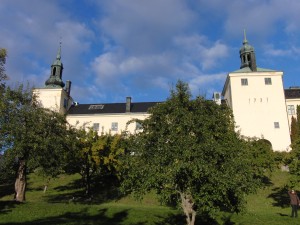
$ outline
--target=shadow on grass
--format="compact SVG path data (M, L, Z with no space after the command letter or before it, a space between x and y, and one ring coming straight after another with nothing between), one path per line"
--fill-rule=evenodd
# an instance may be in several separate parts
M271 181L270 177L266 176L263 176L261 179L262 183L264 187L268 187L273 185L275 184Z
M93 185L91 188L91 195L87 196L83 187L83 183L81 179L75 180L68 185L60 186L53 189L57 191L57 194L52 196L48 196L48 202L55 203L70 203L70 202L82 204L102 203L107 202L113 200L119 200L124 196L120 192L116 181L114 178L106 177L106 178L93 181Z
M7 195L10 195L14 193L14 183L10 183L8 184L4 184L0 185L0 198L1 198Z
M288 195L288 191L286 187L280 187L282 188L277 187L277 188L272 189L272 193L268 196L268 198L272 198L274 201L273 206L282 207L280 208L285 208L290 206L290 200Z
M141 222L130 222L130 218L128 218L128 210L123 210L114 214L114 215L106 216L108 209L102 209L95 215L88 215L88 210L87 208L77 213L66 213L62 215L53 217L48 217L31 221L23 222L19 222L5 223L5 225L33 225L31 224L38 225L68 225L66 224L79 225L83 224L86 225L109 225L107 224L116 225L120 225L125 223L132 225L145 225L149 223L145 222L145 218L134 218L137 219L141 219ZM165 216L168 218L161 218L161 221L154 224L158 225L180 225L185 224L185 218L179 215L172 215L174 214Z
M154 224L159 225L182 225L186 224L186 218L184 215L180 214L174 215L168 215L168 217L166 218L159 217L161 218L161 221ZM219 223L215 220L203 215L200 215L196 217L195 225L219 225ZM233 225L236 223L231 222L231 217L226 217L222 218L222 224L225 225Z
M2 214L6 214L11 212L15 207L16 205L21 204L22 204L22 203L14 201L15 200L10 200L12 201L0 201L0 215Z
M6 223L4 224L7 225L33 225L31 224L38 225L60 225L67 224L78 225L82 224L89 225L98 225L117 224L115 225L122 224L127 218L128 214L127 210L121 211L116 213L110 217L106 216L107 209L101 209L97 215L89 215L87 211L89 209L85 209L80 212L76 213L66 213L62 215L53 217L48 217L31 221L24 222ZM135 225L143 225L141 224L132 224Z
M11 212L14 207L15 209L15 205L20 204L22 204L12 200L10 201L0 201L0 215L3 214ZM4 184L0 185L0 198L1 198L5 196L14 194L14 184L12 183L8 184Z

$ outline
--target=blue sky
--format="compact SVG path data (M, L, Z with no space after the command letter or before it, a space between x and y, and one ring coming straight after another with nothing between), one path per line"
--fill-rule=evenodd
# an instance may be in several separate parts
M244 28L246 29L248 42L255 48L258 67L284 71L284 88L300 85L300 0L147 0L0 0L0 46L8 51L6 70L10 78L9 83L27 82L36 87L42 87L50 74L50 67L56 56L60 41L62 41L62 61L64 65L63 80L72 80L71 96L80 103L92 103L125 102L126 96L131 96L134 102L151 101L163 101L169 96L169 92L179 78L188 83L194 96L201 95L211 98L213 91L222 91L226 75L240 67L239 50L242 45Z

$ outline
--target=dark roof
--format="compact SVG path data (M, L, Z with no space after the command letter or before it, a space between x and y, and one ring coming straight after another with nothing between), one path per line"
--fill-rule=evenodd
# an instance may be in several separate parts
M117 113L115 114L122 113L127 113L126 110L126 103L107 103L103 104L99 103L100 104L75 104L71 106L68 112L68 114L74 115L75 114L112 114ZM130 112L133 113L145 113L152 107L159 103L160 102L141 102L137 103L131 103Z
M288 88L290 89L285 89L284 91L286 100L287 99L295 99L300 98L300 88Z

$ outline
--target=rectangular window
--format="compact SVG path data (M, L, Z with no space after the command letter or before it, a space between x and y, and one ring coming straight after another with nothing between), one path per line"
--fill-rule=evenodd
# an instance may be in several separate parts
M271 78L264 78L265 80L265 85L272 85L272 81Z
M112 122L111 129L113 131L118 131L118 122Z
M295 115L295 109L294 105L288 105L287 107L288 115Z
M141 124L142 123L136 122L136 130L142 130L143 128Z
M100 124L98 123L93 123L93 130L95 131L99 131Z
M274 122L274 128L278 129L279 127L280 129L279 123L280 122Z
M241 85L244 86L248 86L248 79L246 78L242 78L241 81Z
M68 106L68 100L66 99L64 99L64 108L67 108Z

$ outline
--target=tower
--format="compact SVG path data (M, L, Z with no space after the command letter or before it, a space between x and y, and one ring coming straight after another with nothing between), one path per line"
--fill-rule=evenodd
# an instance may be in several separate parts
M45 83L46 87L49 88L63 88L65 85L63 81L62 80L63 64L61 61L61 44L60 44L57 55L55 60L51 66L51 73L49 78Z
M36 96L42 107L46 108L65 114L70 107L73 101L72 97L70 96L71 88L71 81L66 81L66 88L64 83L62 80L63 64L61 61L61 42L56 57L51 66L51 72L49 78L46 80L44 88L37 88L32 91Z
M244 38L242 47L240 49L240 54L241 64L240 69L229 73L227 76L222 93L224 99L228 106L232 109L236 126L236 130L240 132L242 136L260 138L268 140L272 145L273 150L278 151L283 151L288 150L291 143L290 140L288 120L286 112L286 108L283 84L282 80L283 72L267 69L257 67L256 62L256 58L254 49L248 42L246 38L246 34L244 31Z
M241 64L240 69L247 67L248 67L253 71L257 71L256 60L254 48L250 45L249 44L246 37L246 32L244 29L244 36L243 45L240 49L240 54Z

